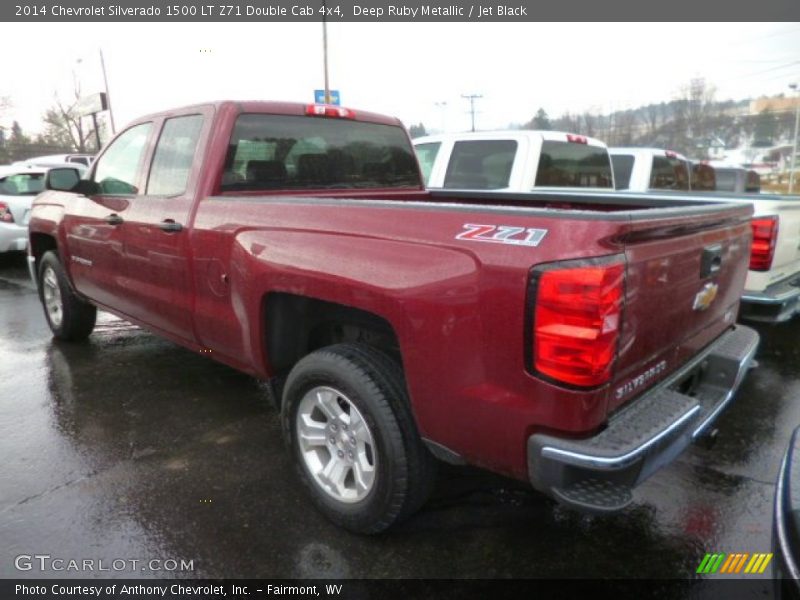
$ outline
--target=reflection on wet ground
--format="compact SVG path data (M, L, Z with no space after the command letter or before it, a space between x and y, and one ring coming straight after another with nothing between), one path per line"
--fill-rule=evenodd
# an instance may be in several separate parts
M606 518L581 516L561 508L522 485L478 470L443 467L435 495L420 513L385 536L368 538L348 534L327 523L311 506L296 479L282 441L277 415L257 381L106 315L87 344L63 345L52 342L21 259L0 261L0 528L4 555L0 560L0 577L49 576L15 571L14 556L38 553L67 558L193 560L193 570L86 573L82 576L153 577L612 577L691 578L705 552L770 552L771 505L779 462L793 427L800 422L800 321L773 328L759 328L763 338L757 361L735 402L718 422L719 440L712 450L694 447L639 488L636 503L623 514Z

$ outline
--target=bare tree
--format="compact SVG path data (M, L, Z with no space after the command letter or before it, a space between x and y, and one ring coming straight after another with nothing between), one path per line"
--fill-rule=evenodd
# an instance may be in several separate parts
M669 137L673 148L690 154L695 150L698 144L715 133L715 129L719 126L721 114L718 104L714 99L716 90L702 78L691 79L688 85L682 87L676 100L672 103L674 111L674 118Z
M580 129L580 117L574 117L567 111L561 116L553 121L552 124L553 129L560 131L564 131L574 133L582 133Z
M589 111L585 111L581 117L582 123L581 132L591 137L595 136L597 132L597 120L596 116Z
M73 148L77 152L83 153L98 151L94 127L85 127L83 118L77 114L76 108L81 96L79 83L75 82L73 100L69 103L64 103L55 93L55 104L45 112L42 118L45 125L45 129L42 135L42 141L48 144Z
M659 104L650 104L645 107L645 123L647 136L651 138L656 134L661 120L660 118L663 112Z

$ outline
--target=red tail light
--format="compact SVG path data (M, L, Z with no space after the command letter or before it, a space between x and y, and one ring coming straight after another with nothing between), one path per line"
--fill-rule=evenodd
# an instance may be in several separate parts
M778 231L778 216L754 218L751 222L753 237L751 251L751 255L749 269L756 271L767 271L771 269L775 250Z
M588 144L588 140L585 136L572 134L567 134L567 141L570 143Z
M9 223L14 223L14 219L9 207L6 203L0 201L0 222Z
M322 104L311 104L306 106L306 115L311 116L318 116L353 119L355 118L355 114L353 110L337 106Z
M544 270L538 278L533 327L533 366L536 371L557 381L580 387L591 387L604 384L610 379L616 355L623 301L625 268L623 263L615 263Z

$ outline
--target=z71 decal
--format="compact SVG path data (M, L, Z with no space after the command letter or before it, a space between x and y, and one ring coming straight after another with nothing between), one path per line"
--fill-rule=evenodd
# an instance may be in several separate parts
M472 224L463 224L465 231L455 236L457 239L482 242L498 243L516 245L531 246L535 247L539 245L549 230L512 226Z

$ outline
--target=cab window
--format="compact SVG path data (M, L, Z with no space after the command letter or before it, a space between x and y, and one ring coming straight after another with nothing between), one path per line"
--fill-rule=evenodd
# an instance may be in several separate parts
M200 115L189 115L172 118L166 120L155 151L148 184L147 193L151 195L178 195L185 192L204 118Z
M420 187L418 166L405 130L399 126L341 119L262 114L243 114L238 117L231 137L221 182L221 191L226 192L279 189L352 189Z
M143 123L127 130L117 138L98 161L94 174L94 181L99 185L99 193L105 195L131 195L139 193L135 184L138 170L150 131L153 123Z
M44 175L41 173L26 173L24 174L18 174L10 175L0 180L0 195L7 195L11 196L22 195L28 195L33 196L44 190Z
M513 140L477 140L473 141L459 141L454 144L444 181L443 188L482 189L497 189L508 187L512 167L517 148L517 142Z
M654 156L652 164L650 187L652 189L689 190L690 180L687 162L676 157L666 156Z
M564 142L556 140L543 140L535 183L535 187L578 187L613 188L613 179L611 162L607 149L603 147L580 143Z

